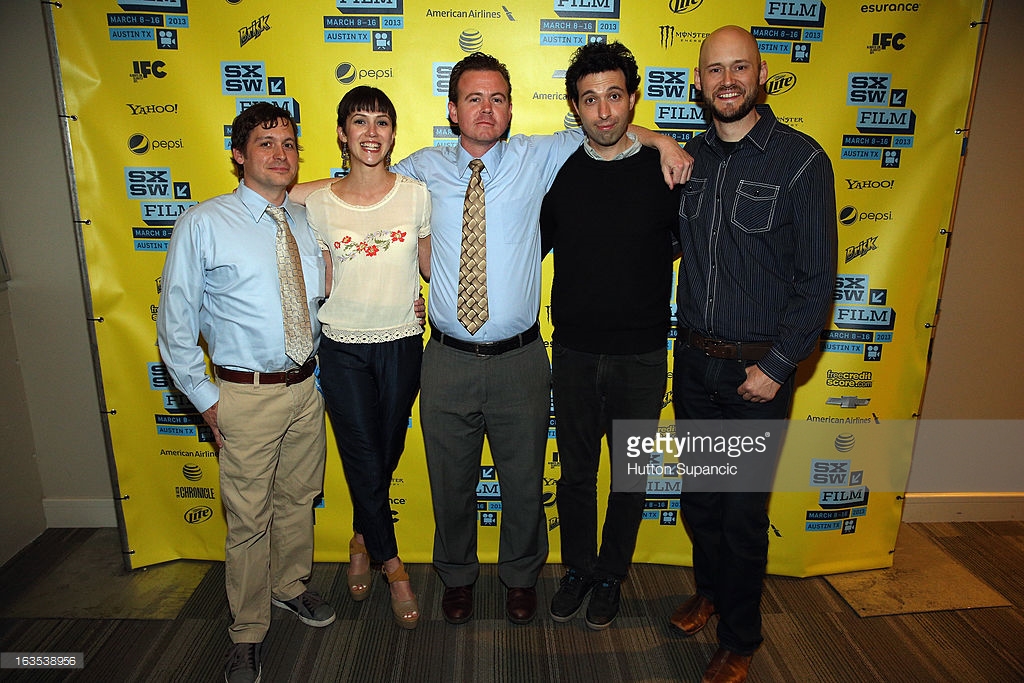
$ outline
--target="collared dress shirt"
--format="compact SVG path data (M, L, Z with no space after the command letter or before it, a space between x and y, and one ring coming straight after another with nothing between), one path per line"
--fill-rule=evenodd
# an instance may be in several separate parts
M685 146L695 160L691 176L684 188L680 209L680 238L682 247L677 294L679 326L716 339L744 342L774 342L773 348L758 364L764 373L781 384L810 352L827 319L835 283L837 242L834 178L830 160L817 142L805 134L779 122L768 105L756 105L761 118L729 154L712 127Z
M536 322L539 311L541 274L539 215L542 201L564 161L579 147L583 139L582 130L568 130L545 136L514 135L506 142L499 142L481 157L485 167L482 173L486 206L487 287L489 320L472 336L457 320L457 298L464 197L471 174L468 165L473 158L461 145L427 148L417 151L396 165L393 170L426 183L431 196L432 209L431 226L432 244L429 313L431 324L445 334L466 341L491 342L508 338L526 331Z
M208 375L203 350L197 343L200 334L205 341L213 364L229 368L257 372L282 372L295 366L285 354L282 312L276 254L277 224L266 211L268 201L241 182L235 192L212 198L188 209L176 221L163 270L157 328L160 353L173 381L201 413L219 401L219 390ZM300 253L309 309L314 352L318 349L320 328L316 313L325 291L324 266L320 246L306 220L305 208L286 199L284 205Z

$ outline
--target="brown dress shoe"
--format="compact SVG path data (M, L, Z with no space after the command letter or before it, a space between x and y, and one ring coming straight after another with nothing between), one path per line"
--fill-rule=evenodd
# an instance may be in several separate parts
M752 655L742 655L719 647L706 669L702 679L702 683L741 683L746 680Z
M527 624L534 618L537 607L537 595L534 587L516 587L508 589L506 601L506 613L509 620L515 624Z
M473 614L473 585L453 587L446 587L442 599L442 609L445 620L452 624L461 624L470 620Z
M668 620L672 627L685 635L692 636L701 630L715 612L715 604L702 595L695 595L679 606Z

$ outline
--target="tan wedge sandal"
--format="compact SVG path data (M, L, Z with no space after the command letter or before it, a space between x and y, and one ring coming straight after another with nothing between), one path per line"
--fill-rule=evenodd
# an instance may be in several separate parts
M410 599L397 599L392 594L391 603L394 620L402 629L414 629L417 625L419 618L418 602L415 596ZM401 561L399 565L392 573L382 567L382 571L389 585L395 583L403 581L409 581L409 577Z
M347 580L349 592L353 600L359 602L365 600L369 595L371 586L372 574L368 566L365 572L358 574L347 574ZM369 561L368 554L364 544L357 542L354 537L349 543L350 565L353 557L361 554L366 555Z

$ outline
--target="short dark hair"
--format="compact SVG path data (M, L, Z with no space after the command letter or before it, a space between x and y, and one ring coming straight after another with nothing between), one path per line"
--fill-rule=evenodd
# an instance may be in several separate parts
M349 90L338 104L337 111L337 126L343 127L348 117L358 111L386 114L391 120L392 130L397 130L397 113L394 105L390 99L382 90L370 86L360 85Z
M493 56L480 52L475 52L462 59L454 66L450 75L448 97L450 102L457 103L458 97L458 81L466 71L493 71L498 73L502 76L509 88L509 99L511 103L511 93L512 89L510 77L507 67Z
M627 94L636 94L640 84L640 78L636 61L631 51L618 41L609 43L589 43L577 49L573 55L566 71L565 80L567 97L572 103L579 103L578 81L585 76L611 71L621 71L625 77Z
M290 113L285 109L269 102L257 102L238 114L232 122L231 149L244 151L252 131L258 126L267 129L275 128L280 120L286 120L291 127L294 134L298 139L297 126ZM232 154L232 161L238 178L244 177L244 167L236 161Z

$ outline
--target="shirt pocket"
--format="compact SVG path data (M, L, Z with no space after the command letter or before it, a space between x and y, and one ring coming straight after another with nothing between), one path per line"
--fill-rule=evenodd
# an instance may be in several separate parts
M771 231L773 223L780 190L780 186L748 181L740 181L736 193L731 219L732 223L746 233L759 233Z
M708 179L696 179L692 178L683 186L682 199L680 203L680 213L681 217L691 220L697 217L701 209L704 190Z

